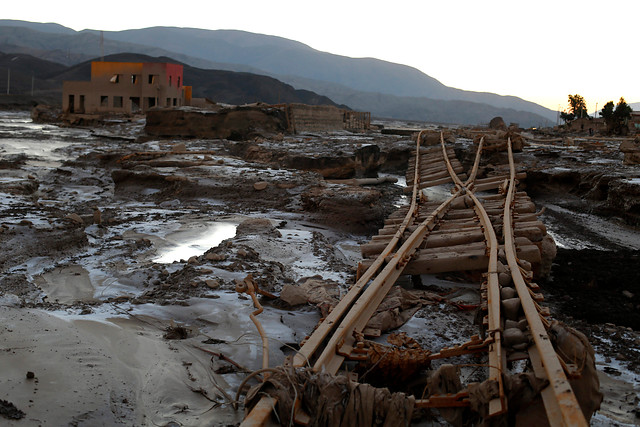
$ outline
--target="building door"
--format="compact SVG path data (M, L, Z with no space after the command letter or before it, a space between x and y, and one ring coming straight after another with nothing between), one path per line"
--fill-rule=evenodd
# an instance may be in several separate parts
M79 105L78 112L80 113L84 113L85 111L85 95L80 95L79 98Z
M70 113L74 113L75 111L75 98L73 94L70 94L68 98L68 112Z
M131 113L138 113L140 110L140 97L130 97L131 107Z

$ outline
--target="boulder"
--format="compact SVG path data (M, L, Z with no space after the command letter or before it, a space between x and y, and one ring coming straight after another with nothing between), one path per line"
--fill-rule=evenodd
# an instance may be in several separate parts
M281 237L281 233L277 230L270 220L266 218L250 218L245 220L239 224L236 230L236 237L239 237L247 235L264 235L277 237Z
M620 151L624 153L624 159L623 163L626 165L635 165L640 164L640 135L632 141L628 140L621 143L619 147Z
M507 126L502 117L498 116L499 117L494 117L489 123L489 127L490 129L503 130L507 130Z

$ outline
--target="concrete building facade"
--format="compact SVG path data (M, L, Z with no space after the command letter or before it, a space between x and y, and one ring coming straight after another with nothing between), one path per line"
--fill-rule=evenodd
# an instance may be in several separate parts
M162 63L100 62L96 61L91 63L91 81L64 81L63 86L63 111L72 114L119 113L133 114L138 113L144 113L149 109L155 107L178 107L190 104L191 87L183 85L183 66L178 64Z

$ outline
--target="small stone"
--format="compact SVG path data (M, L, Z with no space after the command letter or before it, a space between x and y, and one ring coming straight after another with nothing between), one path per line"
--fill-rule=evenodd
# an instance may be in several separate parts
M512 281L511 275L505 272L498 274L498 281L501 286L506 287L510 285Z
M517 321L507 319L505 322L504 328L505 330L508 329L519 328L519 325Z
M239 257L243 257L243 258L247 256L248 254L246 250L242 249L238 249L237 254Z
M513 298L517 296L517 292L514 288L508 287L502 287L500 291L501 299L505 300Z
M502 300L502 304L506 319L517 320L518 318L518 313L520 309L520 298L511 298L509 299Z
M82 225L84 224L84 220L77 214L76 213L72 213L68 215L64 218L70 220L77 224Z
M199 270L199 273L202 274L209 274L213 273L213 270L207 268L203 268Z
M172 152L177 153L183 153L187 151L186 149L186 145L183 143L177 143L179 144L175 144L172 149Z
M197 256L193 256L189 258L187 262L189 264L199 264Z
M630 299L634 298L634 294L627 290L623 290L625 291L622 291L622 294L626 297Z
M101 212L99 208L95 208L93 212L93 218L94 224L100 225L102 222L101 216Z
M190 282L190 285L195 288L196 287L198 287L198 282L194 281Z
M34 224L31 221L24 219L20 221L19 224L25 226L31 226Z
M27 178L30 180L35 180L36 178L36 177L32 175L28 175Z
M509 273L509 269L501 262L498 262L497 265L497 272L500 273Z
M264 181L255 182L253 186L255 190L260 191L266 189L268 185L268 183Z
M34 372L30 371L29 370L26 374L26 378L29 379L34 379L35 377L35 376Z
M206 286L212 289L218 289L220 286L220 284L218 280L212 279L206 279L205 282Z
M519 261L520 265L523 269L527 271L531 271L532 270L532 266L530 262L523 259L520 259Z
M225 254L209 253L205 255L205 257L207 260L216 261L221 261L226 259L226 255Z
M510 329L506 329L503 333L503 341L507 346L511 346L519 344L526 343L527 339L524 333L518 328L512 328Z
M224 164L224 160L222 159L220 159L216 162L220 165Z
M528 326L528 321L525 319L527 318L524 318L518 321L518 328L523 331L527 330Z

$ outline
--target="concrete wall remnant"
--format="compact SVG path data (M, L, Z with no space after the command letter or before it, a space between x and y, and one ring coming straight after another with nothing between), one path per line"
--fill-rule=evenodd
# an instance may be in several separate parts
M321 105L291 104L280 104L273 107L282 108L286 113L288 124L288 130L293 133L308 132L322 132L343 130L358 131L364 131L369 129L371 119L370 112L359 112L341 109L335 106Z

